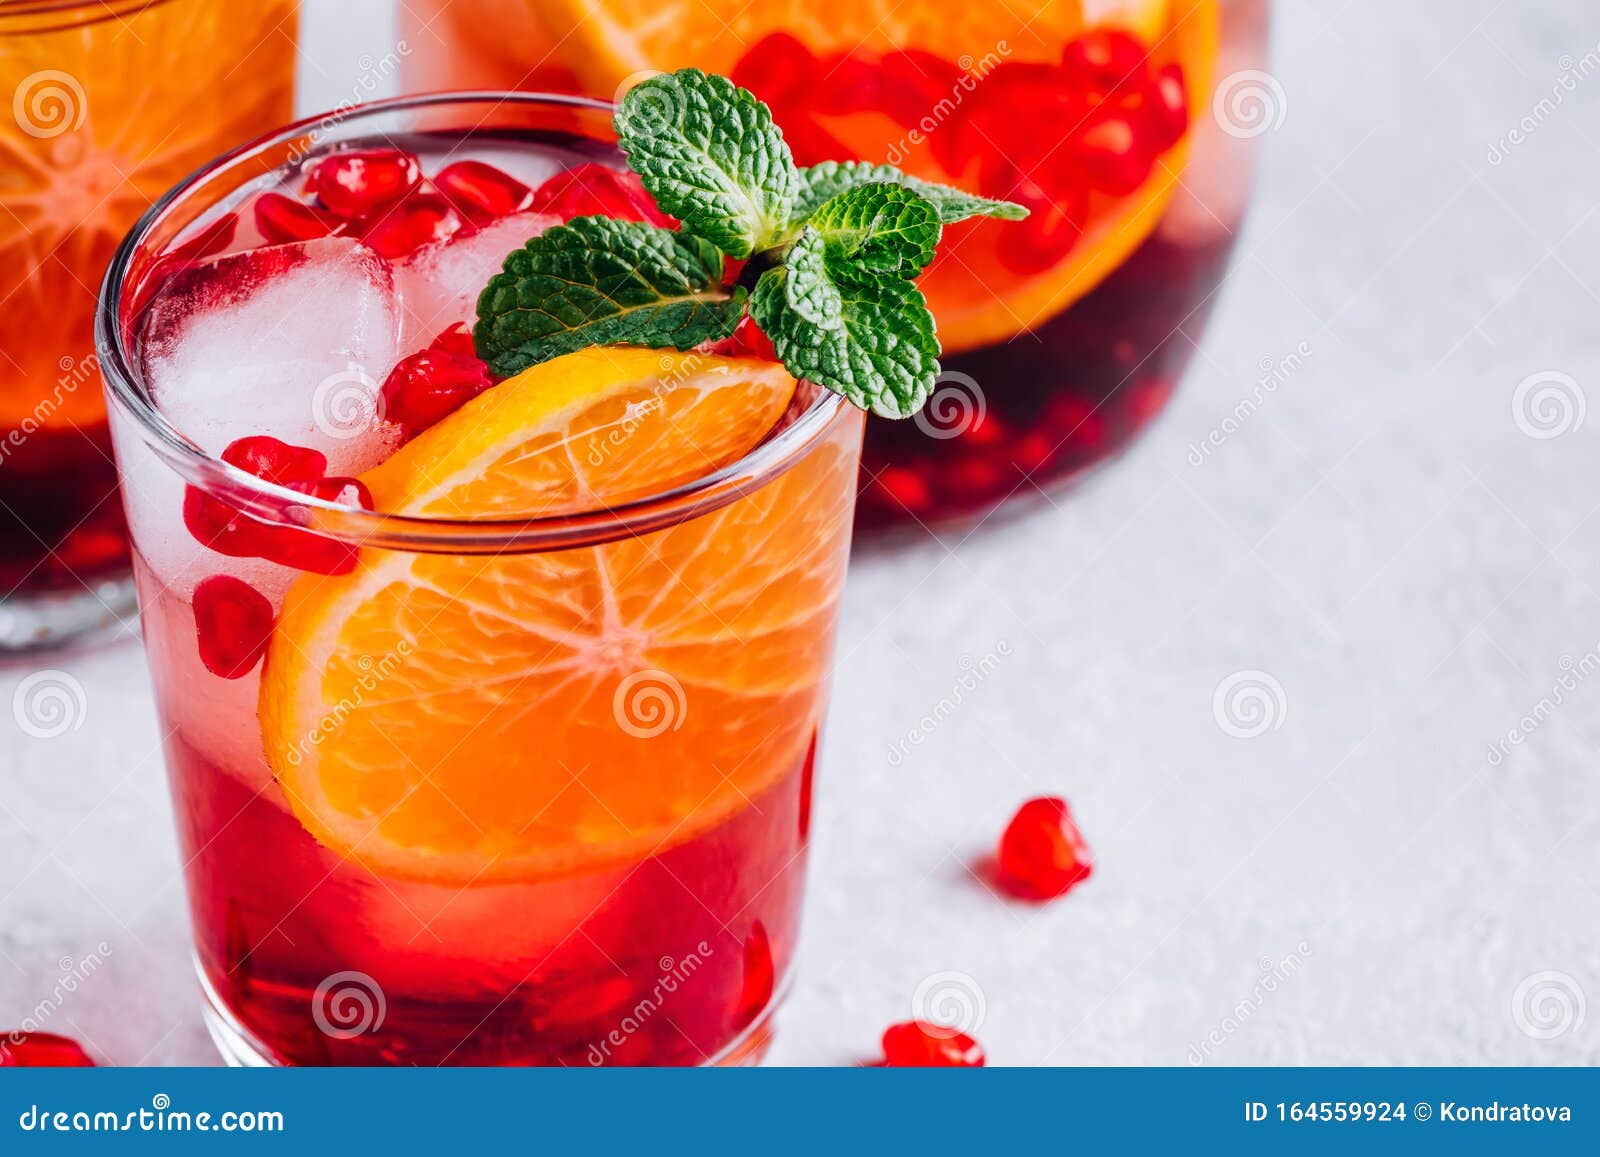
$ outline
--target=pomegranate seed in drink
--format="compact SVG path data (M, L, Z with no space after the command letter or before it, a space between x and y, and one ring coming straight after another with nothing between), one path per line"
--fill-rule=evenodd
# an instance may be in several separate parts
M473 337L464 322L457 322L434 338L428 348L432 350L441 351L459 356L477 358Z
M585 215L600 215L666 226L676 224L673 220L660 212L636 175L614 169L602 164L590 162L577 165L553 177L535 190L531 207L533 211L550 214L566 220Z
M356 223L363 242L379 254L391 260L401 258L427 245L445 240L469 226L450 200L438 194L420 193L407 196L401 203L380 210L372 216Z
M1096 94L1104 94L1116 89L1125 82L1139 83L1146 68L1147 51L1139 41L1125 32L1111 29L1095 29L1068 43L1063 50L1062 67L1071 85Z
M224 679L241 679L257 665L265 651L273 623L273 609L267 598L244 581L230 575L213 575L197 583L193 595L193 608L199 655L207 670Z
M1066 801L1058 797L1040 797L1025 802L1007 826L1000 843L998 856L1001 881L1015 894L1030 899L1047 899L1061 896L1091 875L1093 866L1091 852L1071 817Z
M327 459L319 450L290 444L269 435L253 435L234 440L221 453L222 460L271 483L282 484L319 478L327 471Z
M926 1022L913 1020L892 1025L884 1033L881 1041L885 1065L892 1067L984 1067L986 1059L982 1048L969 1034Z
M279 193L267 192L261 194L252 205L256 228L269 243L283 243L312 240L335 234L343 230L343 223L331 215L301 201Z
M371 149L337 153L321 161L311 170L307 186L328 210L347 221L368 217L399 201L421 182L421 170L416 157L408 152L396 149Z
M382 411L386 420L399 426L408 440L450 414L493 384L485 364L474 355L466 355L439 348L432 348L405 357L389 375L382 388Z
M1073 142L1074 151L1081 162L1092 186L1098 191L1115 195L1126 195L1138 189L1149 176L1156 157L1148 147L1148 141L1141 139L1141 124L1130 115L1118 111L1095 116Z
M771 1001L775 985L775 972L770 941L764 924L756 919L744 943L743 980L734 1020L741 1028L754 1022Z
M433 176L433 186L473 225L482 226L502 217L528 209L533 202L533 191L526 185L491 165L479 161L463 160L450 164Z
M1151 143L1156 150L1164 151L1179 141L1188 129L1189 116L1187 91L1182 67L1173 62L1158 70L1152 79L1145 101L1146 115L1153 138Z

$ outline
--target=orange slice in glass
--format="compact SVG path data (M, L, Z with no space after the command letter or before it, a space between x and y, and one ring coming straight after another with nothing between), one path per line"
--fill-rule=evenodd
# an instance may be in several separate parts
M597 546L536 554L490 556L415 554L366 549L355 572L338 578L304 575L291 587L268 651L259 711L269 760L293 812L323 844L382 873L453 883L540 878L641 858L704 831L796 766L818 721L853 486L854 455L841 451L808 457L751 495L670 529ZM670 488L741 458L770 432L795 394L795 381L775 362L607 347L583 351L537 366L481 395L364 476L380 509L399 513L481 517L589 508Z

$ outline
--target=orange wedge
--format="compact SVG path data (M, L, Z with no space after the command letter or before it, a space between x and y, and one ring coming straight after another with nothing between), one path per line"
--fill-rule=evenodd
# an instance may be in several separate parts
M294 813L323 844L382 873L452 883L541 878L644 857L704 831L798 765L819 718L854 485L854 445L823 445L774 482L712 513L656 533L587 548L490 558L364 550L357 570L339 578L304 575L291 588L270 645L261 688L260 713L268 759ZM593 349L540 365L480 396L364 476L380 509L409 514L485 516L590 508L685 482L740 458L766 436L791 402L795 381L773 362L637 349Z
M98 382L77 367L93 365L92 319L100 279L118 240L161 193L220 152L285 122L292 113L296 20L293 0L268 0L258 4L221 6L180 3L81 6L82 12L43 11L4 17L7 33L0 37L0 91L11 101L0 120L0 352L0 430L15 427L26 418L47 428L96 424L104 414Z

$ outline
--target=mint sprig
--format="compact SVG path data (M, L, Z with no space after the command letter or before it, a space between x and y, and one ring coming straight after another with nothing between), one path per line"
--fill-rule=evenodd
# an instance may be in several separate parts
M1016 220L1028 215L1023 207L915 179L888 165L830 162L799 170L766 105L720 76L688 68L652 78L628 91L613 120L629 164L663 211L682 222L678 231L600 217L581 218L546 231L512 254L479 298L475 343L494 373L504 376L586 346L618 343L682 349L731 336L747 306L791 374L839 393L882 417L906 418L922 407L940 371L934 319L913 281L932 260L945 225L977 215ZM724 256L747 260L736 284L726 285Z

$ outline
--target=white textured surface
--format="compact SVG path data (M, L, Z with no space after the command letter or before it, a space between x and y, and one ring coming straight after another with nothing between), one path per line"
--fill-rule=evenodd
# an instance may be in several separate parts
M1246 1012L1210 1051L1212 1062L1600 1062L1600 1010L1534 1006L1560 1034L1523 1031L1512 1005L1520 983L1549 970L1600 1000L1596 839L1600 836L1600 681L1580 676L1600 644L1600 415L1560 438L1530 438L1512 418L1517 383L1536 371L1561 370L1591 392L1600 381L1600 27L1587 4L1406 6L1368 0L1328 5L1280 3L1272 69L1288 95L1285 123L1266 137L1258 195L1219 314L1171 410L1136 451L1076 493L963 539L861 558L854 567L822 777L807 938L775 1060L813 1065L860 1060L934 973L963 972L983 995L982 1038L996 1063L1184 1063L1207 1033ZM61 962L110 945L109 962L49 1020L115 1062L210 1063L188 963L185 917L150 699L138 648L129 644L0 669L0 705L41 664L69 671L86 689L84 726L56 739L29 739L0 710L0 1022L16 1022L53 991ZM1099 858L1095 879L1061 903L1034 909L996 899L973 871L1020 799L1044 791L1068 795ZM319 4L307 26L307 106L344 100L361 54L387 51L377 4ZM1280 726L1252 739L1230 738L1213 719L1214 690L1241 669L1270 673L1286 695ZM1188 449L1249 394L1263 359L1282 360L1304 341L1305 363L1197 468ZM988 653L999 663L903 761L888 753ZM1564 659L1580 664L1558 706L1496 767L1486 751L1556 686ZM1534 130L1494 165L1488 151L1526 116ZM1263 961L1289 958L1292 975L1257 988ZM1589 54L1590 74L1565 91L1557 79Z

